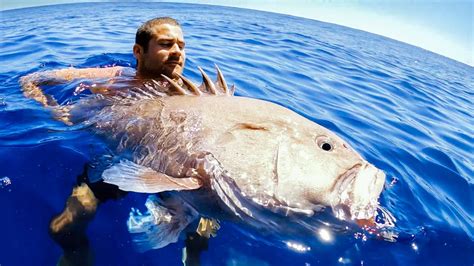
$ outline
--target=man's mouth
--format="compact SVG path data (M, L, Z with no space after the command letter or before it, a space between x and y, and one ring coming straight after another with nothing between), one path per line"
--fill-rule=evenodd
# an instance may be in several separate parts
M181 64L180 59L179 57L170 57L166 62L166 64L173 65L179 65Z

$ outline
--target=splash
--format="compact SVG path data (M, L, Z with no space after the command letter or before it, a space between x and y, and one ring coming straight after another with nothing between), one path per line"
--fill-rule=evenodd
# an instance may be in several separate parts
M0 178L0 189L4 188L12 184L11 179L8 177L2 177L4 178Z
M361 232L357 232L353 235L355 239L361 239L362 241L366 241L370 238L374 238L390 242L396 242L399 235L395 228L396 218L385 208L381 206L377 206L376 214L373 220L367 221L368 220L357 221L358 225L364 230Z

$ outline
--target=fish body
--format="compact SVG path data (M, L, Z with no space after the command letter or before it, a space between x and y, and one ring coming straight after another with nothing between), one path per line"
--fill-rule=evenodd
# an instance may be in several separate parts
M340 177L352 169L364 167L374 170L372 184L376 190L372 193L378 196L384 180L382 173L371 166L345 142L330 131L288 109L273 103L251 98L232 96L173 96L169 97L139 100L128 106L112 106L101 111L95 124L95 130L113 139L117 144L117 151L132 150L132 161L173 177L186 177L186 173L193 171L198 156L213 155L206 158L208 164L216 163L234 181L242 193L263 203L272 199L283 202L296 209L312 210L314 206L331 206L338 200L335 189L340 188ZM324 151L318 142L327 142L331 144L331 151ZM206 175L202 174L201 178L212 178L213 172ZM211 180L201 180L209 184Z

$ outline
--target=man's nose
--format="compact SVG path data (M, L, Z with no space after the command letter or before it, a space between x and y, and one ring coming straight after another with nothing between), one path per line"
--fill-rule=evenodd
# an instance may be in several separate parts
M171 48L169 51L171 53L177 55L181 55L182 51L178 44L176 42Z

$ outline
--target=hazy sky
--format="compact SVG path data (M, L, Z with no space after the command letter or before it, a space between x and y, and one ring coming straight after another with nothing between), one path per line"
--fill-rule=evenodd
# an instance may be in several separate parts
M333 23L367 31L399 40L454 59L461 62L474 66L474 0L359 0L355 1L343 0L231 0L198 1L170 0L174 2L201 3L240 7L289 14ZM89 2L77 0L54 0L50 1L40 0L0 0L0 6L2 10L22 7L75 2Z

